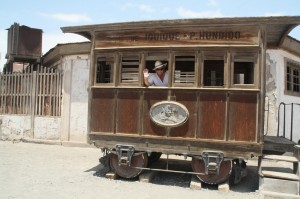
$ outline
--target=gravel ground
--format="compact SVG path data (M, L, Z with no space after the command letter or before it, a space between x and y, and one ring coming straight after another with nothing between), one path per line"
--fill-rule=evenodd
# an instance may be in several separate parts
M161 172L157 174L152 183L143 183L136 180L111 180L104 177L107 170L98 161L102 154L100 149L92 148L67 147L55 145L50 145L27 143L13 143L9 141L0 141L0 198L20 198L24 199L29 198L57 198L61 199L68 198L83 198L85 199L98 198L104 199L109 198L147 199L172 198L177 199L187 198L191 199L196 198L205 198L216 199L220 198L249 199L259 198L258 187L258 178L256 170L257 160L248 161L248 176L242 180L239 184L231 186L231 190L226 193L218 191L216 186L205 186L200 190L194 190L189 188L189 183L192 175Z

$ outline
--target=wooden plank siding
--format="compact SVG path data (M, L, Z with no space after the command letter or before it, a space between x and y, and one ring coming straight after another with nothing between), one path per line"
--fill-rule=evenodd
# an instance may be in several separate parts
M110 90L106 89L93 89L91 104L92 109L91 110L91 131L98 132L106 133L110 133L114 132L114 115L115 99L114 94L115 96L115 91L114 89Z
M121 133L130 134L139 134L140 114L140 105L139 100L140 102L140 96L139 91L118 90L116 118L116 132L117 134Z
M91 113L91 131L96 134L107 133L121 135L147 136L192 139L196 140L203 139L230 141L256 142L257 131L257 117L258 113L257 104L257 100L258 92L251 91L240 93L239 92L223 91L211 92L199 90L175 90L171 93L169 89L138 89L134 91L127 89L117 89L99 88L93 90L92 106ZM189 112L189 119L184 125L177 127L171 128L169 132L167 128L161 127L151 121L149 114L150 107L157 102L168 100L169 97L186 106Z
M168 46L172 45L175 46L179 45L184 46L215 45L258 45L258 30L257 26L239 26L238 28L234 27L223 27L225 26L213 27L208 26L206 27L189 27L181 28L171 27L167 29L165 28L156 28L154 32L152 27L146 28L130 30L123 31L123 30L100 31L96 33L95 44L95 49L112 48L116 47L118 48L122 47L143 46Z
M226 103L227 99L226 97L226 93L212 92L204 92L200 94L200 109L199 111L202 115L198 117L199 121L199 131L197 131L197 137L205 139L210 139L225 140L226 138L225 134L226 132Z
M255 94L243 93L233 93L229 95L231 96L230 97L229 104L230 102L229 115L229 140L244 141L252 142L256 141L257 123L257 95Z

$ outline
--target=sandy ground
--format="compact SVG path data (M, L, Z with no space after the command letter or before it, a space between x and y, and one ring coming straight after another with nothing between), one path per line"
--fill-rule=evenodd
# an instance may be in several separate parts
M20 198L24 199L29 198L57 198L61 199L68 198L82 198L86 199L99 198L104 199L108 198L145 199L156 198L154 199L167 198L180 199L187 198L191 199L196 198L205 198L216 199L220 198L249 199L259 198L258 187L258 178L256 170L256 161L248 161L248 176L241 181L238 185L231 186L231 190L226 193L218 191L215 186L206 186L199 190L190 189L189 186L191 175L160 172L151 183L144 183L137 180L111 180L104 177L107 171L99 162L99 158L102 156L101 149L91 148L67 147L55 145L50 145L27 143L13 143L9 141L0 141L0 198Z

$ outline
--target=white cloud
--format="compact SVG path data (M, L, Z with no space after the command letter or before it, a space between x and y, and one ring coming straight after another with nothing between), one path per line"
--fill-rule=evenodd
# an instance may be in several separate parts
M273 12L275 13L268 12L270 13L265 13L264 16L284 16L285 14L281 12Z
M177 11L177 12L181 17L190 18L212 18L221 17L225 17L219 10L213 11L196 12L194 11L182 8L178 8Z
M44 33L43 36L43 48L42 50L43 54L47 53L50 49L54 47L58 44L73 43L80 42L89 41L89 40L82 36L76 34L70 33L65 33L50 34Z
M51 18L56 20L68 22L90 22L93 20L90 17L84 14L70 14L60 13L48 14L44 13L40 13L40 15Z
M1 37L0 44L0 72L2 72L3 67L7 60L6 61L5 56L7 52L7 37L8 31L6 30L1 30L0 33L0 39Z
M141 11L151 13L149 12L153 12L155 11L151 6L143 4L135 4L131 3L127 3L121 8L124 10L128 9L129 8L135 8Z

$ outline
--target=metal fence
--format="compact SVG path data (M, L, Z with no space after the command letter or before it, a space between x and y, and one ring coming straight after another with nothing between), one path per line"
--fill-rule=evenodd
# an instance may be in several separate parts
M30 70L25 72L11 73L0 73L0 114L20 114L25 115L48 116L61 116L62 87L62 74L57 70L45 68L42 67L35 71Z

